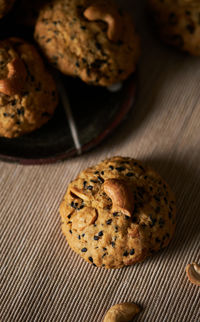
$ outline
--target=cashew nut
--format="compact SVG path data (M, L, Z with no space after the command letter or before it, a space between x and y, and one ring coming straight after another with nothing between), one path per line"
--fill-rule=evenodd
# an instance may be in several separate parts
M72 225L74 230L81 231L87 227L93 224L94 224L97 219L98 216L97 211L96 209L89 207L84 207L83 209L79 211L77 215L74 217Z
M186 270L187 276L191 283L195 284L199 286L200 286L200 265L197 265L199 264L193 262L192 264L188 264L186 267Z
M140 311L140 307L134 303L120 303L122 304L117 304L111 307L107 312L104 318L103 322L127 322L133 319L134 316Z
M112 212L121 212L131 217L134 207L134 201L131 189L130 188L126 183L125 181L117 179L109 179L104 182L103 187L103 188L105 192L111 199L113 204L112 207Z
M71 194L72 193L79 198L85 201L89 201L90 199L90 197L82 190L76 187L71 187L70 190Z
M7 95L13 95L17 93L22 90L26 77L27 73L24 65L22 60L19 58L15 58L7 64L8 73L7 78L3 79L0 80L0 92Z
M112 7L109 7L105 5L95 4L97 5L92 5L85 10L83 14L89 21L98 21L98 20L106 22L108 25L107 33L108 39L114 42L116 42L119 40L122 33L122 20L116 9Z

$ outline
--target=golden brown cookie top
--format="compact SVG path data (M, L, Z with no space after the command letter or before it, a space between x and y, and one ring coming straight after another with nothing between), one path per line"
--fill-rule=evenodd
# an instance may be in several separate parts
M97 165L82 172L75 180L70 183L60 210L63 222L63 231L71 247L85 258L91 262L90 257L97 266L104 266L108 268L129 265L144 260L146 256L166 246L169 242L174 231L175 223L175 203L173 195L169 187L158 174L148 167L145 166L140 162L133 159L120 157L115 157L106 160Z

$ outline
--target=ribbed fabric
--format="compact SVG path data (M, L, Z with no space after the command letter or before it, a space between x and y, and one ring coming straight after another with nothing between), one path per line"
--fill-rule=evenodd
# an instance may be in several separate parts
M1 267L0 322L39 321L100 322L110 306L120 302L133 301L141 305L143 309L136 319L137 321L158 322L200 322L200 289L189 282L185 273L185 264L195 261L200 263L200 99L200 59L184 55L161 44L156 38L145 16L143 4L129 0L120 2L134 12L142 38L142 58L140 63L138 99L128 120L120 126L110 138L94 150L82 156L52 165L42 166L23 166L0 162L0 214L1 234L0 239ZM83 169L111 155L120 155L134 157L145 161L154 167L166 180L175 192L177 200L177 228L174 238L168 248L148 259L143 263L117 270L107 270L96 268L85 262L69 248L61 232L60 225L59 206L68 184Z

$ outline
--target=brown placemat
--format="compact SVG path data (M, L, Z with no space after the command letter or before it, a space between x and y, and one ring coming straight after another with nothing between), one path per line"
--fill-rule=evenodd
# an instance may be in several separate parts
M140 94L134 112L127 122L113 135L97 149L83 156L53 165L39 166L24 166L0 162L0 208L1 238L0 242L1 270L0 321L4 322L13 321L39 321L100 322L107 309L116 302L135 301L142 306L143 310L138 316L137 321L167 321L196 322L200 320L200 288L189 283L185 273L185 264L195 261L200 262L200 100L200 60L183 55L161 44L152 33L142 9L143 4L129 0L124 4L135 12L143 39L142 43L143 51L140 67ZM177 197L177 229L174 239L168 248L141 264L117 270L98 269L85 262L70 250L61 233L58 208L68 183L85 167L113 155L126 155L146 161L161 173L172 187Z

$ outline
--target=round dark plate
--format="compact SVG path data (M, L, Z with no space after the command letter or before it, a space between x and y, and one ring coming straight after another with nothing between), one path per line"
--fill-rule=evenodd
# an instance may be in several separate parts
M77 79L63 76L61 78L62 87L66 90L70 104L70 108L72 115L72 120L75 127L79 143L78 149L76 143L73 138L73 134L70 127L71 119L63 106L63 102L60 103L52 119L40 129L29 134L18 138L12 139L0 138L0 158L7 161L18 162L22 164L41 164L54 162L71 157L89 150L97 145L110 134L125 117L132 107L135 100L136 83L134 74L129 79L124 82L121 89L115 92L112 92L105 88L90 86Z

